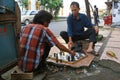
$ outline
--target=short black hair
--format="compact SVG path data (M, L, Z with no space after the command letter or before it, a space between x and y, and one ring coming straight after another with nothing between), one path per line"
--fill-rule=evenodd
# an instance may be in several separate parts
M74 1L73 1L70 6L71 7L72 5L76 5L79 9L80 8L79 5L79 3Z
M94 8L96 8L96 5L94 5Z
M42 26L44 22L48 22L49 23L53 18L53 16L48 12L44 10L40 10L34 17L33 19L33 23L36 24L42 24Z

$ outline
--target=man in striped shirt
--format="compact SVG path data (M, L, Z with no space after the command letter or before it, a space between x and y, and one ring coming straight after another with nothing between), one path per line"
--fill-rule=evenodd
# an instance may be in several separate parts
M33 72L37 69L38 69L42 62L43 63L44 63L49 53L50 49L52 46L56 46L61 50L69 53L73 55L75 54L74 52L68 49L59 42L54 35L50 30L49 28L48 30L48 26L53 17L52 16L51 14L46 11L42 10L38 12L35 16L33 20L33 23L28 25L22 29L20 37L20 57L18 63L19 68L23 71L26 72Z

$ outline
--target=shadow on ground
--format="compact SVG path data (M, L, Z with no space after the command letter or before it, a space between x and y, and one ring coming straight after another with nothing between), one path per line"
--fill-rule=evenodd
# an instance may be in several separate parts
M64 70L64 69L61 71L56 72L48 71L48 72L45 78L43 79L46 80L120 80L120 64L117 63L113 61L107 60L103 60L99 61L93 62L92 63L89 67L83 67L76 69L67 68L67 70Z

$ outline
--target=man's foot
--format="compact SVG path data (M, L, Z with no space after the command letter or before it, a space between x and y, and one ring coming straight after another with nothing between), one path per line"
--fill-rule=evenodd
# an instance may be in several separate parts
M88 47L87 52L90 53L94 50L93 47L93 42L90 42Z
M93 51L87 53L90 53L96 56L100 56L99 55L96 51L93 50Z
M95 55L96 56L100 55L93 49L89 48L88 50L87 48L87 53L90 53Z
M91 48L88 48L87 51L87 53L92 53L90 52L95 51Z
M96 56L100 55L94 50L93 46L93 42L90 42L88 47L87 52L88 53L94 54Z

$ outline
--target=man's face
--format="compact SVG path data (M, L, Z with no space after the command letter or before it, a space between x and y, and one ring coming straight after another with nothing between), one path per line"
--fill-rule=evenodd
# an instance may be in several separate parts
M79 12L80 8L79 8L75 5L71 5L71 7L70 7L72 12L74 16L77 16Z
M70 8L74 16L77 16L79 12L80 8L79 8L75 5L71 5L71 7Z

